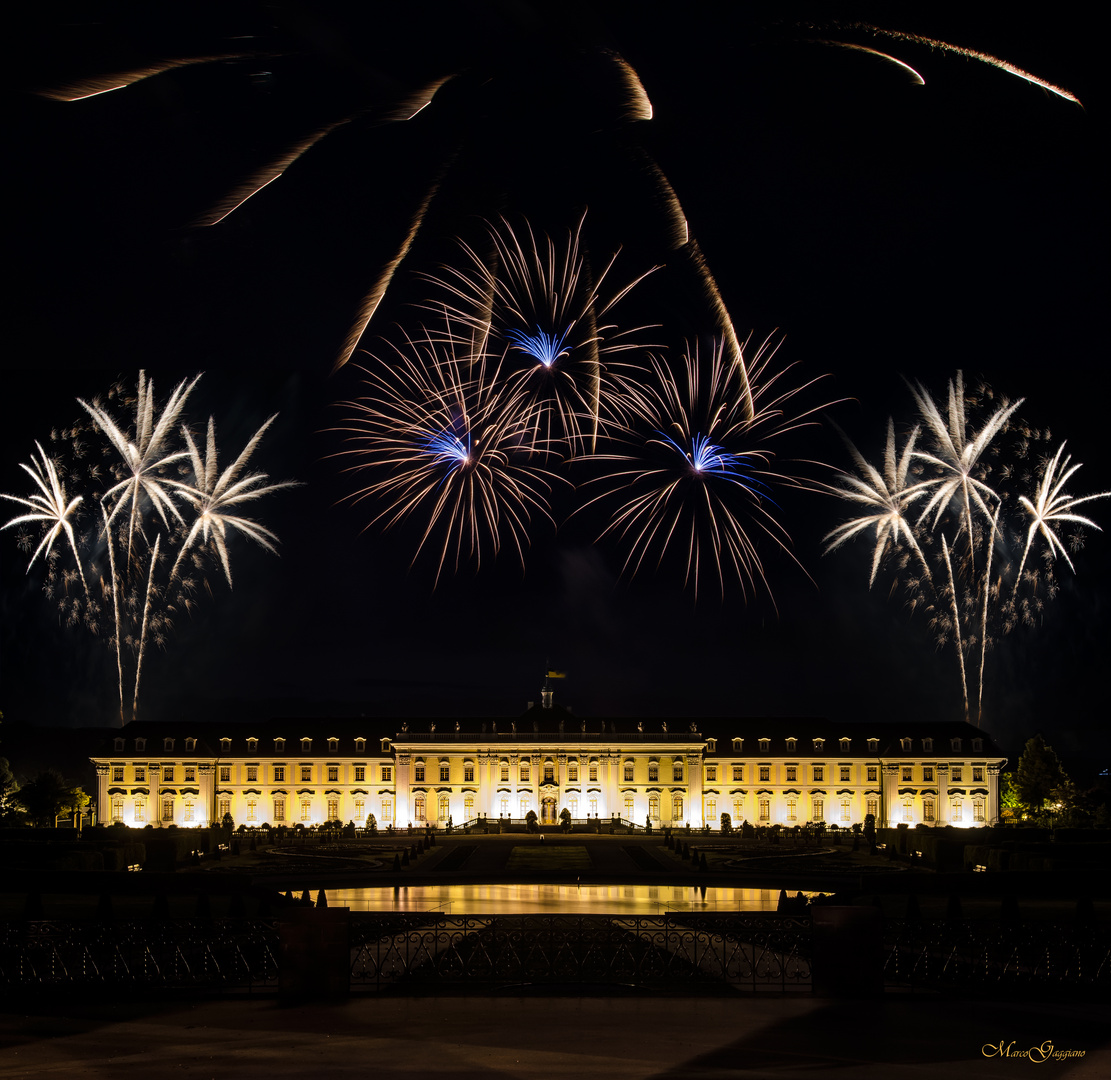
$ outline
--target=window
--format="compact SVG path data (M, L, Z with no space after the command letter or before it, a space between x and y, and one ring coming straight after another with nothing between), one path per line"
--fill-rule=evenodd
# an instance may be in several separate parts
M824 820L824 799L816 797L812 801L812 820L816 821L820 821Z
M186 783L196 783L196 771L195 767L186 766L184 772L184 779Z
M145 782L146 776L146 770L144 766L135 766L135 781L139 783Z
M365 818L365 800L361 797L356 797L354 801L354 816L353 820L357 822L362 822Z
M426 820L426 800L424 794L418 793L414 799L414 819L421 822Z
M770 799L766 797L761 797L759 801L759 820L765 822L770 820Z
M850 822L850 802L849 798L845 797L841 799L841 822Z
M578 816L578 796L574 794L571 794L568 799L568 804L572 819Z
M909 738L902 738L900 741L900 745L902 750L908 752L912 749L912 740Z
M934 782L934 768L926 765L923 769L923 782Z
M475 796L470 793L464 795L464 820L469 821L473 819L475 815Z
M739 738L735 738L732 740L733 750L738 753L742 752L743 739Z
M440 762L439 772L440 782L443 783L449 782L450 776L450 767L448 762Z
M707 750L711 753L716 753L716 738L707 738Z
M225 797L218 800L218 813L221 823L225 817L230 815L230 809L231 803L230 798Z
M339 767L335 765L329 765L327 768L327 778L328 782L338 782L339 778Z
M634 762L631 760L626 760L623 767L623 780L627 783L632 783L634 779Z
M258 765L250 765L246 767L246 778L247 782L258 782Z
M785 766L785 778L787 782L797 782L797 766ZM763 774L768 771L767 767L761 767L761 779L766 780L770 778Z
M866 814L872 815L874 818L878 818L878 799L874 797L869 797L866 801Z
M650 818L654 821L658 821L660 814L660 800L658 794L650 794L648 801L648 813Z
M423 761L419 761L414 764L414 781L422 784L425 780L425 767Z
M567 778L569 782L578 782L578 764L576 760L572 760L568 762Z
M715 798L708 798L706 801L706 822L711 825L717 823L717 802Z
M145 802L140 798L136 798L133 811L134 821L138 823L141 823L145 821Z
M962 782L962 768L959 766L954 766L951 770L951 780L958 783Z
M174 801L172 797L163 798L162 805L162 820L168 822L172 822L174 815Z
M136 751L145 751L146 738L135 738L135 747Z
M392 799L388 798L381 798L381 808L382 820L388 823L392 823L393 817Z
M984 809L985 805L983 797L978 797L973 800L973 818L974 822L982 822L985 820Z
M706 768L706 780L712 782L716 782L716 772L717 774L716 766L712 765L708 765Z
M111 818L113 822L122 821L123 815L123 811L124 799L122 795L117 795L112 797L111 806Z
M974 783L978 783L983 782L984 776L984 772L982 767L974 766L972 769L972 778Z
M224 753L229 753L231 750L231 738L223 738L220 740L221 752Z
M978 754L982 752L982 739L978 738L972 738L972 748L973 752Z
M871 738L867 740L868 751L873 753L878 752L879 746L879 739Z
M257 753L258 743L258 738L247 738L247 750L249 754L253 754Z
M588 816L598 817L598 799L596 795L592 795L589 797L588 808Z
M901 772L902 782L912 782L912 766L903 766Z
M519 799L519 811L522 818L528 815L530 808L530 797L528 793L521 793Z
M300 821L303 823L311 820L311 800L308 798L302 798L300 802Z
M912 798L908 796L903 799L903 822L908 823L913 820Z
M474 783L474 764L471 762L464 762L464 783Z
M355 738L355 747L356 753L365 753L366 740L363 738Z
M328 750L333 753L338 752L339 744L337 738L332 737L328 739Z
M275 797L273 801L273 817L276 822L285 822L285 801L284 797Z
M311 738L301 738L301 748L303 753L311 753L311 748L312 742Z
M819 752L824 751L824 739L818 738L813 739L813 746L814 750Z
M795 752L797 745L797 739L792 737L786 740L786 747L788 752Z
M285 778L285 767L282 765L276 765L273 769L273 778L274 782L284 782Z
M248 798L246 805L247 808L246 817L247 822L255 822L258 820L257 815L257 799L253 798Z
M164 750L168 751L172 751L174 747L174 739L169 737L164 738Z
M382 782L392 782L392 766L381 766L381 778Z
M848 752L850 749L850 740L847 738L842 738L840 741L840 750L843 752Z
M933 742L932 738L923 738L922 743L923 751L928 752L933 752Z
M770 766L759 766L759 780L762 782L770 782Z
M354 767L354 782L365 782L366 768L365 766L358 765Z
M124 766L113 766L112 771L112 778L113 782L121 783L124 782Z
M624 816L626 820L631 821L633 820L635 809L635 802L633 793L626 793L623 800L624 810Z
M817 765L813 767L813 778L815 782L824 782L824 766Z
M868 766L866 772L866 777L867 781L873 783L878 782L878 766Z
M673 764L673 782L683 782L683 764L679 761L675 761Z
M673 796L672 821L681 821L684 815L683 810L683 797L677 794Z
M274 746L274 751L277 753L284 753L285 749L285 738L276 738L273 740Z
M743 765L734 765L732 768L732 780L735 782L743 782Z
M655 783L659 781L659 763L656 761L650 761L648 768L648 778L649 782Z
M530 768L529 764L525 762L521 762L519 768L519 782L523 784L529 783L530 777Z
M765 752L769 751L770 747L770 740L766 738L760 738L759 741L759 748L761 752Z
M934 822L935 818L935 802L931 799L925 799L923 802L923 820L926 822Z
M125 740L118 737L114 739L114 750L118 752L125 750Z
M797 820L797 799L794 797L789 797L786 802L787 810L787 820L793 822Z
M739 796L735 796L733 800L733 811L734 823L738 825L741 821L743 816L743 799Z
M840 766L840 782L850 782L851 774L851 766Z
M598 765L596 761L592 761L589 763L588 774L588 778L590 782L598 782Z
M961 799L957 799L952 802L951 811L951 820L954 822L962 822L962 812L963 808Z
M312 767L309 765L302 765L300 768L300 778L301 782L311 782L312 776Z
M955 752L960 752L961 748L961 740L958 736L957 738L951 738L951 750Z
M164 783L172 783L174 780L174 766L163 766L162 773L163 774L162 779Z
M330 796L327 800L327 820L334 821L339 819L339 800L337 796Z
M500 782L505 783L509 783L509 767L508 762L502 761L500 765L499 775L500 777ZM577 777L573 777L575 780Z

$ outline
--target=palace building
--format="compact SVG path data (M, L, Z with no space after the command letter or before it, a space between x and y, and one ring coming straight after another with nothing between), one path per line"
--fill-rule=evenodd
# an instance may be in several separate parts
M1007 758L986 733L969 724L834 723L818 718L583 718L553 703L549 682L540 701L515 718L433 719L275 719L260 725L134 722L110 735L93 761L97 774L98 821L132 826L205 826L231 814L235 825L309 825L338 820L365 826L373 816L379 828L456 824L483 818L521 819L534 810L542 822L555 824L564 808L574 820L619 818L639 825L718 828L725 812L734 824L794 826L820 822L845 828L873 813L878 826L905 824L974 827L998 822L999 777Z

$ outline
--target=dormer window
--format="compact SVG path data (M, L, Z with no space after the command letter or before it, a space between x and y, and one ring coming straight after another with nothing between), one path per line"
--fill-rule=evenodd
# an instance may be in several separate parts
M392 752L391 747L391 740L385 737L380 740L381 752L384 754Z
M813 747L815 751L824 751L824 739L820 738L815 738L813 741Z
M786 747L789 752L795 752L797 745L797 738L791 737L786 740Z
M355 747L356 753L364 753L366 746L366 740L363 738L355 738Z
M145 751L146 743L146 738L135 738L135 747L136 751Z
M842 738L839 742L841 752L849 752L850 750L851 740L847 738Z
M912 739L908 738L902 738L900 741L901 750L905 752L910 752L912 749Z
M258 738L247 738L247 747L248 753L253 754L257 753L258 743Z
M739 738L735 738L732 740L733 750L738 753L742 752L743 739Z
M974 753L982 753L982 739L978 738L974 738L972 741L972 749Z
M716 753L716 738L707 738L707 748L708 752L712 753Z
M115 751L123 751L125 747L125 740L122 738L116 738L114 741L114 747Z
M762 738L758 740L759 742L759 747L760 751L764 752L768 752L770 748L770 740L767 738Z
M922 743L923 747L923 751L928 752L933 752L933 742L932 738L923 738Z
M954 752L960 752L962 740L958 737L951 739L951 750Z
M301 738L301 749L303 753L311 753L312 742L311 738Z
M332 753L338 752L339 746L339 740L333 737L328 739L328 750Z
M231 751L232 741L230 738L221 738L220 743L221 753L228 753Z
M274 738L274 751L277 753L284 753L285 749L285 738Z
M872 753L878 752L879 748L879 740L874 738L869 738L867 741L868 751Z
M190 752L195 751L196 747L196 739L191 737L185 739L185 749Z
M172 751L174 747L174 739L168 737L164 739L164 750L168 751Z

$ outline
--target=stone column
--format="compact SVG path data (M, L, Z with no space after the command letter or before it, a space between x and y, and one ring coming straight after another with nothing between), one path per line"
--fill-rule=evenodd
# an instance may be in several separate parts
M700 828L704 825L702 756L696 751L687 751L686 758L687 784L689 807L687 818L692 828Z
M898 795L898 788L900 784L900 766L896 764L890 764L885 762L882 766L881 773L882 779L880 805L882 821L877 822L877 827L893 828L900 819L899 812L901 805Z
M412 752L395 752L396 767L395 822L395 828L405 828L412 818L411 774Z
M557 812L557 820L565 805L567 780L567 762L568 756L566 752L560 752L556 755L557 767L557 772L556 777L558 788L556 814Z
M948 781L948 763L940 763L935 766L938 790L936 812L936 826L941 827L949 825Z
M111 824L111 805L108 793L110 770L111 766L107 763L97 763L95 767L97 775L97 820L102 823Z
M1000 821L1000 775L1003 767L996 762L987 766L986 776L988 793L985 803L985 825L998 825Z
M215 821L215 766L210 763L198 764L199 792L199 803L207 808L207 824L211 826Z

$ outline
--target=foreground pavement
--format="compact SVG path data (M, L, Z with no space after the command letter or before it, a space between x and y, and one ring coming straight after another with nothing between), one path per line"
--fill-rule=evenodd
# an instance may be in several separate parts
M355 1075L384 1080L435 1076L444 1080L563 1080L572 1076L594 1080L708 1080L798 1075L857 1080L967 1076L1020 1078L1026 1076L1111 1077L1111 1036L1105 1003L976 1002L893 995L872 1003L768 995L725 999L602 997L353 998L341 1003L283 1006L274 998L79 1005L70 1000L0 1015L0 1079L118 1077L122 1074L237 1080L270 1080ZM1016 1056L1035 1047L1033 1058Z

